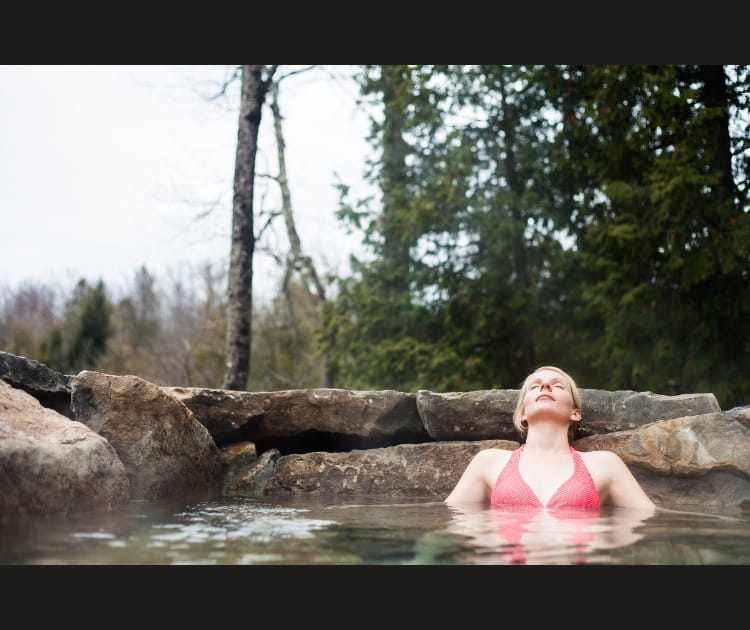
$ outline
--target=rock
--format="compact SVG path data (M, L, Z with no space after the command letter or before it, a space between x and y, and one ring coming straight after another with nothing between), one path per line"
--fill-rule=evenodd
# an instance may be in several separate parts
M223 464L217 447L207 430L184 404L161 390L158 386L135 376L113 376L90 371L83 371L71 379L72 393L72 409L79 420L108 440L125 466L130 482L130 494L132 499L155 499L179 496L212 496L220 492Z
M240 460L244 464L248 464L253 463L258 458L257 454L257 450L254 443L248 441L244 441L228 445L220 448L219 453L226 467L233 461Z
M580 392L582 401L582 420L576 427L576 439L598 434L603 434L632 429L657 421L722 411L713 393L703 393L672 395L661 395L650 392L638 392L626 390L609 391L581 388Z
M417 405L420 416L427 432L433 440L474 440L497 439L516 440L520 438L512 422L519 390L494 389L465 392L437 393L421 389L417 394ZM721 411L718 402L713 394L689 394L670 396L624 390L610 391L581 388L580 392L582 401L582 420L576 427L575 439L592 435L632 429L655 421Z
M54 410L71 419L75 419L70 406L71 389L66 376L52 370L44 364L34 360L4 352L0 352L0 378L14 387L23 390L36 398L43 406Z
M385 440L397 442L417 442L430 440L422 424L417 408L415 395L391 390L371 391L353 391L329 388L294 390L282 390L274 392L243 392L189 388L162 388L168 393L182 401L209 430L218 444L246 440L258 442L281 438L296 438L307 433L357 437L372 441Z
M259 394L239 391L201 388L175 387L162 387L163 391L177 398L191 410L197 420L206 427L218 446L247 440L246 435L253 436L253 427L261 423L264 410Z
M69 513L97 509L109 510L129 499L127 473L115 450L106 439L82 423L71 420L51 409L44 408L35 397L0 380L0 515L5 516L25 514Z
M222 489L222 496L229 496L237 493L236 490L240 488L241 493L247 484L245 480L248 474L258 459L256 445L252 442L247 441L224 446L219 449L220 455L224 464L224 471Z
M464 392L438 393L427 390L418 391L416 399L418 411L426 431L433 440L486 440L491 439L518 440L519 436L513 424L513 414L518 396L518 390L495 389Z
M580 451L611 450L623 459L649 496L658 504L674 509L697 508L739 509L750 511L750 414L717 412L654 422L632 430L591 436L575 441L573 446Z
M249 457L237 456L229 458L227 474L225 476L222 491L223 496L263 496L266 487L274 473L276 463L280 456L279 450L271 449L253 459Z
M739 407L735 407L731 409L724 412L724 413L729 415L734 416L745 419L750 419L750 406L743 406Z
M505 440L489 440L485 441L460 441L414 444L401 444L395 446L338 453L315 452L296 455L285 455L279 458L274 471L264 489L265 495L302 493L364 495L373 496L443 498L449 494L471 458L480 450L487 448L516 448L519 443Z

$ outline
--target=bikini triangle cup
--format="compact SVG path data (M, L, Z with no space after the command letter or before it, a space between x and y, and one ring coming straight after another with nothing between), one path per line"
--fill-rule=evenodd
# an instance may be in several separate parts
M582 508L597 509L601 506L595 484L580 454L571 447L569 447L574 463L574 470L570 477L559 486L546 505L542 503L533 490L521 475L519 467L520 456L525 446L521 445L518 449L513 451L509 460L498 476L491 495L491 505L496 506L516 506L537 507L550 509L561 508Z

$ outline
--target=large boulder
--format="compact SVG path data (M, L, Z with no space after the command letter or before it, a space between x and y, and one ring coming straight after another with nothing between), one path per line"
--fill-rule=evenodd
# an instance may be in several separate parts
M437 393L427 390L420 390L417 394L417 407L427 433L435 440L454 440L519 439L518 434L513 424L513 415L519 393L517 389L495 389L464 392ZM576 426L575 439L595 434L615 432L635 428L655 421L722 411L714 395L709 393L688 394L671 396L625 390L611 391L581 388L582 421Z
M282 438L295 438L320 434L348 436L365 440L395 442L417 442L429 440L419 415L414 394L390 390L370 391L353 391L331 388L284 390L272 392L246 392L189 388L166 387L162 389L185 404L209 431L219 445L241 441L259 442Z
M240 391L203 388L179 387L162 387L163 391L176 398L189 408L197 420L205 426L218 446L247 441L247 436L254 436L257 440L258 434L253 428L261 422L264 412L261 398L255 393Z
M576 427L576 439L593 435L610 433L632 429L658 421L699 415L722 411L713 393L697 393L674 395L662 395L649 392L639 392L627 390L608 391L582 388L580 392L582 401L582 420Z
M518 396L518 390L506 389L494 389L463 392L438 393L427 390L418 390L416 398L418 411L426 431L433 440L486 440L490 439L517 440L519 436L513 424L513 414Z
M11 385L28 393L36 398L43 406L54 410L70 419L74 419L70 404L71 389L68 381L68 377L51 369L43 363L5 352L0 352L0 378Z
M264 488L264 494L335 494L402 497L445 498L454 486L468 463L477 452L485 448L517 448L518 442L499 440L482 441L461 441L415 444L401 444L395 446L338 453L317 452L279 456L272 475Z
M750 510L750 407L732 413L718 412L654 422L632 430L591 436L576 441L573 446L580 451L610 450L618 454L626 463L649 496L658 504L675 509L701 509L705 508Z
M53 410L43 407L35 397L0 380L0 516L27 514L65 513L97 509L109 510L129 499L129 483L125 468L111 444L103 437L82 423L69 419Z
M130 482L130 494L132 499L157 499L170 497L211 496L220 493L223 465L217 446L206 429L186 406L156 385L135 376L113 376L91 371L83 371L71 379L72 393L72 407L77 419L107 439L114 448L125 466Z

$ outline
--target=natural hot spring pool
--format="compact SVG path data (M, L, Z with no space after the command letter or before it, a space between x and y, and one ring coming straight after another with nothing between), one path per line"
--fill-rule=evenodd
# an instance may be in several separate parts
M71 517L26 517L0 520L0 564L8 565L469 565L556 564L619 565L750 565L750 514L659 511L646 520L629 511L603 509L598 516L584 515L580 518L556 518L545 513L530 515L489 509L470 513L460 512L438 501L399 499L388 502L385 498L304 496L300 497L226 498L183 504L164 502L132 502L117 512Z

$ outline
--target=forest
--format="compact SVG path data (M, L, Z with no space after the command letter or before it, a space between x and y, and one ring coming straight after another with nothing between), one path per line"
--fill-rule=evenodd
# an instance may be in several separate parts
M280 209L275 220L286 221L289 244L284 284L265 304L252 301L252 255L263 234L253 206L254 155L260 117L276 117L280 187L295 185L284 178L283 120L273 108L287 78L281 66L238 66L236 80L242 82L234 187L232 240L224 268L198 264L159 281L145 266L134 270L130 287L116 295L98 279L81 278L70 295L38 282L0 288L0 350L35 359L67 375L88 368L112 374L134 374L161 385L243 389L254 391L320 387L448 392L517 387L534 367L553 363L572 374L580 387L676 394L712 391L723 409L750 404L750 219L748 199L750 160L750 66L722 65L375 65L361 66L355 78L362 103L373 111L369 141L375 153L365 173L378 195L354 199L345 181L339 185L338 220L361 239L365 255L353 258L347 276L321 276L300 246L291 205Z

